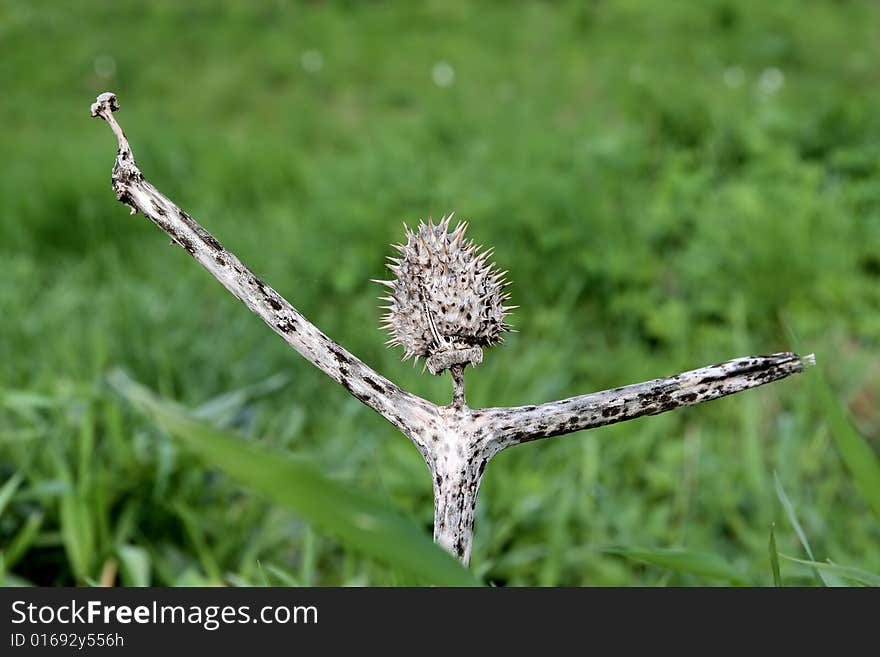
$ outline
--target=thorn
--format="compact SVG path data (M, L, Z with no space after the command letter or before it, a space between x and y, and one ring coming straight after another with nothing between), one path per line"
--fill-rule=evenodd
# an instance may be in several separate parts
M450 244L456 249L461 249L461 242L463 235L463 231L459 232L457 228L456 231L452 235L450 240Z
M482 265L491 257L494 252L494 247L489 247L483 252L478 254L477 257L478 262ZM495 263L493 263L489 265L490 270L494 265L495 267Z

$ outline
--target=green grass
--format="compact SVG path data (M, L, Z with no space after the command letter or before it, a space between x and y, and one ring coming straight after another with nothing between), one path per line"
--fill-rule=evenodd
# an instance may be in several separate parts
M241 437L223 432L189 417L184 410L158 397L119 371L110 374L112 386L134 405L154 419L159 426L178 437L205 461L218 467L237 481L339 538L348 545L380 560L386 560L420 582L448 586L473 586L477 581L453 556L434 544L415 523L391 510L383 500L376 500L367 493L341 485L324 475L308 462L248 444ZM206 545L199 539L198 545L217 582L222 582L222 575ZM197 526L197 520L185 506L179 512L188 526ZM193 529L190 534L197 535L199 530Z
M108 186L116 144L104 123L88 118L88 105L101 90L118 92L122 122L143 172L328 334L404 387L443 404L451 397L449 380L422 374L383 348L376 297L390 243L402 237L401 222L455 210L510 274L517 332L468 375L469 402L474 406L530 403L635 382L743 355L797 348L816 353L823 380L811 373L703 406L512 449L492 461L480 493L472 566L478 578L499 585L658 585L773 584L776 567L782 584L875 583L880 564L877 463L880 435L880 44L876 37L880 6L867 1L542 2L282 3L261 10L242 3L39 3L13 0L0 4L0 315L0 561L10 583L395 585L414 581L399 564L299 516L160 427L107 384L114 367L190 410L197 419L270 453L295 457L431 532L431 482L416 449L383 420L307 364L142 217L129 217ZM451 85L438 87L431 74L444 61L455 71ZM808 562L797 534L809 539Z

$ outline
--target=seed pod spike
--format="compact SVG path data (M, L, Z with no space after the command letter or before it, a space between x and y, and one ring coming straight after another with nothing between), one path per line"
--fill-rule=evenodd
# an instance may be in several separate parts
M389 280L375 279L371 279L371 282L377 283L393 289L395 286L395 281Z
M468 223L461 220L451 232L450 227L454 215L450 212L435 223L432 217L419 221L415 231L405 224L406 245L396 245L400 253L388 267L395 275L394 281L376 281L391 288L392 292L381 300L389 303L382 325L404 349L404 358L425 359L424 368L436 375L452 368L455 385L463 385L462 371L467 364L474 366L482 362L482 349L501 342L501 334L510 330L502 303L502 280L507 273L499 271L495 263L487 264L495 249L478 246L473 240L464 238ZM464 399L457 392L456 399Z

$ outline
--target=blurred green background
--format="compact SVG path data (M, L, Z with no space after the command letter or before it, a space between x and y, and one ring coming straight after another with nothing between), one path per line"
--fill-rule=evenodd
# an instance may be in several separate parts
M772 581L768 544L772 522L780 553L805 557L776 491L775 470L818 560L880 572L880 505L870 505L880 430L880 7L871 1L542 2L310 3L40 2L5 0L0 5L0 480L0 549L8 582L53 585L79 583L372 585L406 583L398 572L239 485L139 414L106 381L114 367L255 444L307 457L333 477L378 496L431 532L431 483L417 450L383 420L305 362L141 216L130 217L109 189L115 142L106 125L87 116L95 94L109 89L120 95L120 118L143 173L328 334L400 385L441 404L450 400L450 380L423 374L384 348L376 299L385 257L408 223L454 210L511 274L516 333L467 376L471 406L526 404L636 382L744 355L794 349L817 353L820 369L711 404L508 450L488 467L478 505L473 570L496 585L686 585L727 583L686 560L658 565L658 554L708 555L761 586ZM780 571L786 584L817 583L811 569L783 558ZM855 477L845 463L847 446L868 472ZM828 379L834 397L822 397L820 373Z

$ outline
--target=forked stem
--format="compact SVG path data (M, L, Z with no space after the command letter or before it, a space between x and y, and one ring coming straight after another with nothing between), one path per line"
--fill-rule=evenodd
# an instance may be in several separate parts
M438 371L449 367L453 383L453 404L443 408L403 390L326 336L275 290L262 281L199 224L142 177L124 133L112 114L119 108L114 93L102 93L91 107L92 116L103 118L110 125L120 145L111 179L119 201L142 213L167 234L296 351L365 404L382 415L415 443L432 474L435 500L434 540L467 564L470 559L477 492L488 460L506 447L697 404L752 388L799 373L814 362L812 355L802 358L791 352L741 358L665 378L543 404L509 408L468 409L465 397L464 360L476 366L483 358L480 348L454 354L455 364L446 356L433 362Z

